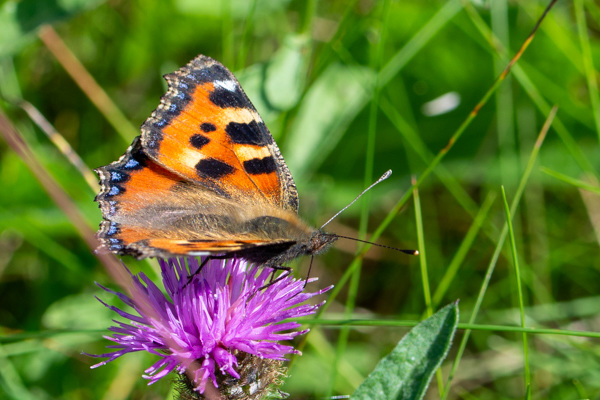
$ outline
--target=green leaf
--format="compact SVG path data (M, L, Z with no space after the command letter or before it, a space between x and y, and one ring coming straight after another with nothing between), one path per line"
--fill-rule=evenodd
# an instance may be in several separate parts
M71 330L86 329L86 330L95 329L103 330L107 328L115 314L103 305L90 293L85 293L68 296L62 298L49 305L42 318L44 327L51 329L67 329ZM94 289L96 293L105 300L112 301L111 295L100 289Z
M284 144L287 163L298 181L303 180L302 175L310 175L335 147L342 137L347 127L365 105L372 95L371 89L375 78L375 74L372 69L358 66L347 66L339 64L331 64L318 78L309 89L299 109L298 114L291 127L288 139Z
M425 394L434 373L446 356L451 345L458 322L458 307L456 302L445 307L434 315L415 326L398 344L392 352L378 363L374 370L356 390L350 399L369 399L373 400L382 399L398 399L407 400L422 399Z
M244 19L249 15L252 5L252 1L244 0L228 0L230 3L228 7L224 7L222 2L216 1L180 0L175 0L173 3L178 11L183 14L195 15L214 18L221 18L225 17L225 13L236 19ZM260 6L257 8L255 16L264 16L276 12L281 12L287 8L291 0L260 0Z
M40 0L24 0L20 1L9 1L3 4L0 8L0 57L15 54L25 45L36 38L35 32L39 26L68 18L82 11L90 9L98 5L102 0L58 0L54 1Z
M300 98L305 85L308 70L309 46L310 42L308 37L303 35L289 35L285 40L282 47L274 54L267 67L266 72L266 83L265 87L266 95L271 105L280 110L288 110L295 106Z
M245 92L270 130L276 141L279 137L279 131L277 121L282 112L272 107L265 94L265 64L254 64L242 70L235 72L235 76L239 81Z

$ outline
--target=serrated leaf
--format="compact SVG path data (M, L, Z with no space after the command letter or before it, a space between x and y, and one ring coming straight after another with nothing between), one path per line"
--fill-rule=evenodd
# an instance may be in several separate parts
M391 353L380 361L374 370L356 390L351 399L387 400L391 399L404 400L415 400L422 399L425 394L434 373L446 356L450 348L458 323L458 305L454 303L445 307L432 316L418 324L401 340Z

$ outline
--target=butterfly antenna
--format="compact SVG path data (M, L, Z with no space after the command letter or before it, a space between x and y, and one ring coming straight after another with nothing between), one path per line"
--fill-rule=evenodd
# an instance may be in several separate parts
M419 255L419 251L414 249L402 249L390 246L380 244L376 243L351 237L335 234L336 237L339 238L347 239L369 244L379 247L385 248L401 252L410 255Z
M341 210L338 212L326 222L322 225L320 229L322 229L327 225L340 214L348 208L353 204L362 196L373 187L389 177L392 173L392 170L388 170L376 181L367 188L360 193L356 198Z

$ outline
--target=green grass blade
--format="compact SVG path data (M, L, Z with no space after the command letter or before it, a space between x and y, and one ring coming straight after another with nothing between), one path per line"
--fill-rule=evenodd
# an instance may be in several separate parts
M452 283L460 267L464 261L480 229L488 215L497 194L490 192L486 197L480 209L460 246L456 252L438 285L433 297L432 302L434 307L438 305Z
M462 8L459 0L451 0L446 3L419 31L412 39L408 42L391 58L380 72L379 77L378 84L384 86L395 76L396 76L403 67L432 39L434 35L452 19Z
M0 387L2 390L0 393L4 392L8 399L21 400L32 400L38 398L32 395L24 383L10 359L6 356L2 346L0 346Z
M525 71L523 66L515 64L512 72L516 79L520 84L543 115L549 115L551 107L544 97ZM593 174L594 168L581 150L569 131L562 122L560 118L556 118L553 124L553 127L567 148L569 152L582 169ZM469 17L485 39L491 44L491 49L497 54L506 60L508 52L499 40L488 27L481 17L470 2L465 2L465 8ZM549 28L552 35L556 29ZM573 59L572 55L568 53L569 59ZM520 64L526 65L526 61ZM579 67L578 63L574 64Z
M419 257L419 261L421 276L421 281L427 316L433 315L431 293L428 275L426 252L424 234L422 215L418 189L414 185L414 176L413 179L413 196L415 211L415 222L417 230Z
M445 147L441 149L432 161L420 175L417 181L414 185L418 187L431 173L440 163L442 160L460 138L466 129L478 114L480 109L485 105L506 77L511 70L513 66L519 59L525 51L535 36L536 32L550 8L555 2L554 0L544 13L530 34L525 40L519 50L511 60L500 75L496 79L466 118L452 135ZM376 240L392 221L400 210L407 202L411 192L406 192L389 213L388 215L371 236L372 240ZM370 246L365 246L363 253L367 251Z
M130 144L131 140L140 133L139 129L135 127L123 113L75 55L51 26L47 25L39 31L39 37L57 60L65 70L121 137L124 143Z
M367 136L365 167L364 176L364 185L367 186L371 184L373 173L373 166L375 155L375 145L380 92L379 85L375 83L369 111L369 122ZM389 12L390 0L385 0L381 6L380 15L380 26L378 26L380 34L380 40L375 44L374 53L370 65L371 70L377 70L381 64L382 54L385 42L385 37L384 33L389 19ZM352 315L355 308L361 276L361 266L360 264L354 269L348 289L348 295L345 307L345 313L347 316ZM337 372L336 366L338 361L345 353L350 330L348 329L342 329L339 336L337 349L332 371L331 388L333 389ZM366 234L368 224L370 204L370 193L367 192L362 198L362 204L359 231L359 238L364 238ZM328 395L333 395L332 389Z
M554 107L548 117L537 139L518 187L514 198L510 208L510 216L514 216L524 190L533 169L538 153L557 112L557 107ZM471 325L477 317L486 292L507 234L509 229L505 223L489 264L473 309L469 322ZM456 372L471 332L467 330L462 339L446 385L446 389L442 395L442 399L446 399L450 391L450 384Z
M600 98L598 90L598 84L596 76L597 72L594 65L588 30L584 8L583 0L574 0L574 8L577 24L579 39L583 57L583 64L585 69L585 73L592 111L597 135L600 141Z
M600 188L596 186L590 184L578 179L571 177L559 172L545 167L541 167L541 171L557 179L566 183L574 186L580 189L586 190L596 194L600 194Z
M513 258L513 263L518 296L521 321L521 325L524 329L526 326L526 321L524 309L523 291L522 289L520 271L517 253L516 243L512 223L512 219L504 187L502 185L501 191L505 208L506 220ZM525 367L525 383L528 395L527 398L530 398L531 378L529 354L527 336L526 332L522 334L524 359Z

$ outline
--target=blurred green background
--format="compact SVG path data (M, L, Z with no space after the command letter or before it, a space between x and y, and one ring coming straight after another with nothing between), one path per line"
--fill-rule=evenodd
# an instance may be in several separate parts
M438 381L431 385L429 398L439 398L441 389L449 399L523 399L530 381L532 399L576 399L600 397L600 349L598 345L600 274L600 203L598 197L600 118L596 65L600 65L600 8L591 0L559 1L549 14L525 54L438 164L432 163L531 32L548 1L420 1L148 0L144 1L26 0L0 3L0 106L33 151L35 160L60 183L91 230L96 230L101 217L91 187L24 110L24 100L40 111L91 169L120 158L167 88L161 75L174 71L200 53L219 60L236 74L273 134L295 178L300 194L300 215L318 227L388 168L395 173L326 227L329 232L367 238L389 217L378 244L421 250L420 258L376 247L355 261L356 242L340 240L331 251L315 258L312 275L321 278L311 289L337 283L341 293L330 300L323 318L345 320L354 318L387 321L393 326L314 326L282 389L297 399L349 394L408 330L401 322L414 323L444 305L460 298L461 321L476 323L463 352L457 352L465 330L460 330ZM120 305L94 285L94 281L115 287L70 220L43 189L29 167L4 141L0 141L0 397L15 399L155 399L171 396L168 379L148 388L141 372L155 361L151 356L131 355L94 370L88 368L97 361L80 353L101 353L109 342L101 338L114 317L93 296ZM524 307L519 306L517 279L509 240L500 240L506 216L500 188L504 184L509 204L515 199L519 182L528 170L530 174L512 220ZM536 139L554 104L559 110L532 168L526 169ZM525 354L522 334L503 328L521 326L520 311L528 327L559 329L559 334L529 334ZM152 272L148 264L123 259L131 269ZM309 259L298 260L296 275L306 276ZM415 203L410 179L423 177ZM456 360L461 361L449 382L449 371ZM89 73L99 87L89 83L81 71ZM84 78L84 91L75 81ZM495 263L495 248L502 249Z

